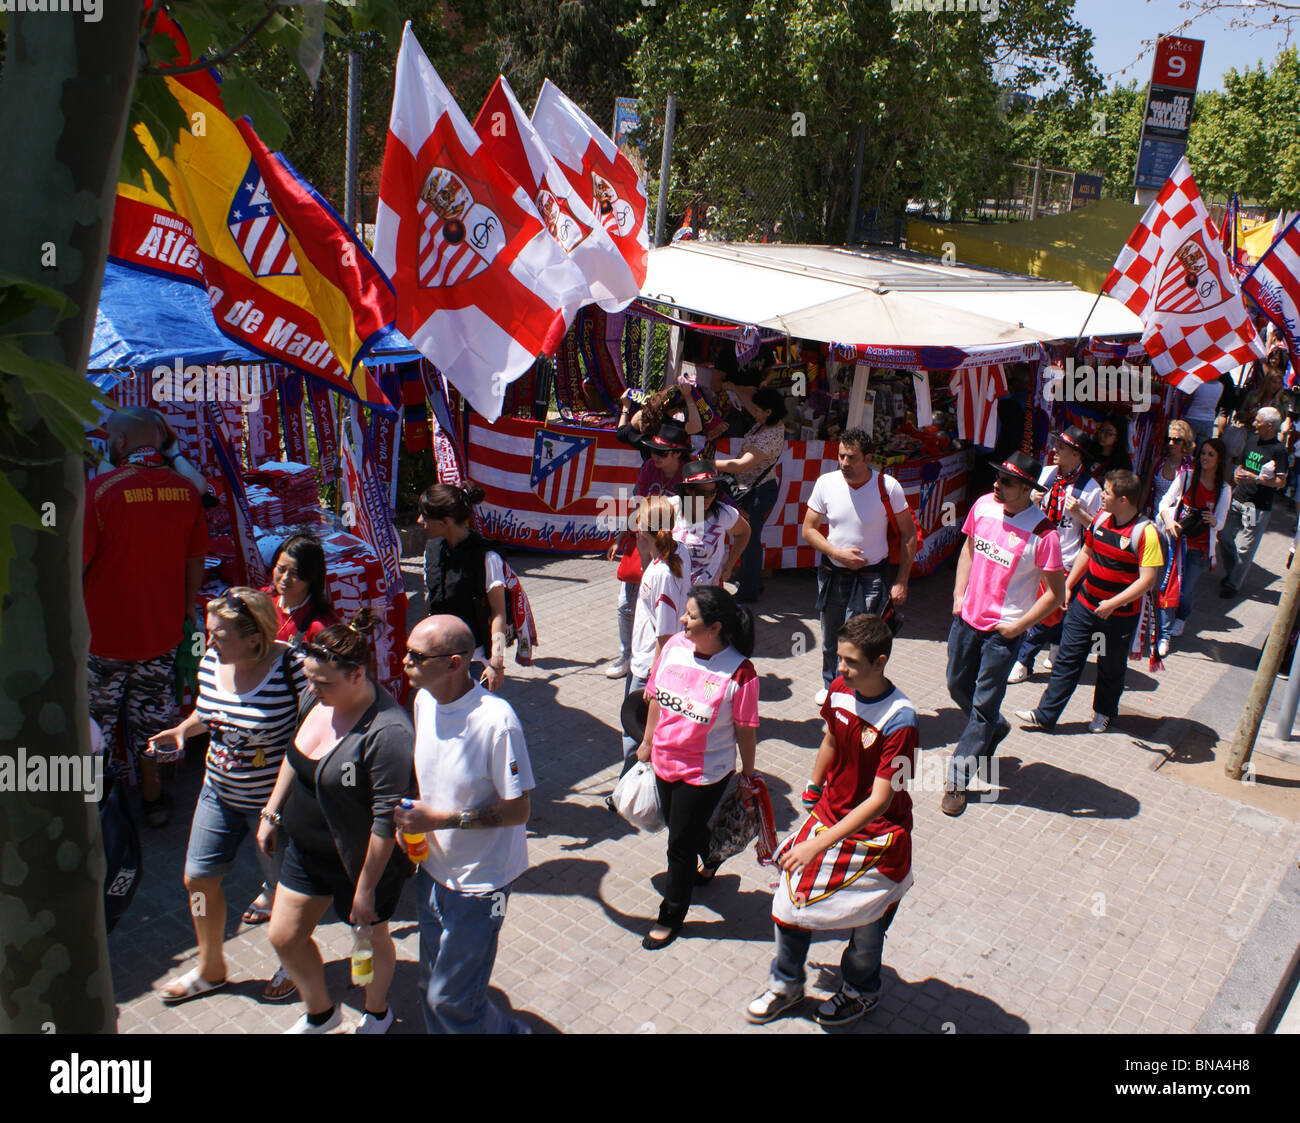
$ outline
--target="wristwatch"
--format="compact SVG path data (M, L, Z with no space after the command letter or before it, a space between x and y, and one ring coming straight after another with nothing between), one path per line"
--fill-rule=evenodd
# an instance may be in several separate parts
M459 829L470 829L473 820L471 811L463 809L460 815Z

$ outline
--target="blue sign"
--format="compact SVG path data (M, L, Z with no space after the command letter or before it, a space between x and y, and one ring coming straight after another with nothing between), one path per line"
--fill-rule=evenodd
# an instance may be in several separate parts
M1173 140L1149 136L1144 136L1140 146L1135 184L1138 188L1151 188L1158 189L1164 186L1174 168L1185 152L1187 142L1180 140Z

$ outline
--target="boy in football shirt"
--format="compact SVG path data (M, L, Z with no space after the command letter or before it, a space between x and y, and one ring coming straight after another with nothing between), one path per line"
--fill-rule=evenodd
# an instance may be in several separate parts
M841 961L842 989L815 1009L814 1020L826 1027L852 1023L876 1006L881 988L880 973L884 938L903 896L912 885L911 862L912 802L904 783L913 775L918 734L912 702L884 676L893 641L889 627L879 616L860 614L847 621L837 633L838 672L821 710L827 726L803 800L812 810L796 832L779 846L775 858L782 872L773 900L776 950L767 989L747 1007L746 1018L754 1024L767 1023L802 1000L806 958L814 929L853 929Z

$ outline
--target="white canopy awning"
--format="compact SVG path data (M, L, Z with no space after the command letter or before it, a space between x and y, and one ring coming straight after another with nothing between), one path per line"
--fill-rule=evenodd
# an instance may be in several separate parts
M782 331L795 338L880 347L948 346L966 349L1079 338L1081 333L1090 336L1130 336L1142 333L1142 322L1118 301L1088 293L1067 282L1048 281L990 269L951 265L899 251L830 247L680 242L651 251L643 296L710 317Z

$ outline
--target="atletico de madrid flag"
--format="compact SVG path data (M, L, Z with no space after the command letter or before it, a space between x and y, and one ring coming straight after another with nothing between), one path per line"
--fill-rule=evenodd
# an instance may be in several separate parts
M477 411L492 421L499 417L506 387L531 366L539 353L553 354L587 293L586 280L545 227L527 194L482 151L482 144L421 49L408 23L404 30L384 160L376 226L375 257L394 282L398 299L398 327L460 391Z
M590 290L584 303L595 302L605 311L616 312L627 306L639 293L638 282L608 232L560 170L531 125L505 78L499 76L473 124L484 146L484 151L528 192L548 230L583 273Z
M548 80L544 82L532 114L532 125L574 187L605 226L630 268L638 286L644 284L648 263L647 196L639 176L628 159L585 113Z
M1143 343L1158 374L1187 393L1254 358L1264 357L1261 345L1220 240L1184 157L1179 163L1118 256L1102 290L1126 305L1143 320Z
M1270 320L1278 327L1286 341L1291 360L1291 368L1288 374L1288 385L1294 384L1300 365L1300 232L1297 228L1298 217L1292 219L1282 234L1264 254L1243 281L1243 288Z

